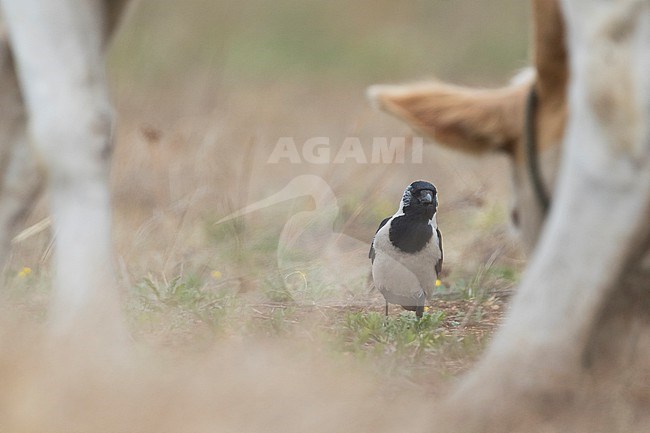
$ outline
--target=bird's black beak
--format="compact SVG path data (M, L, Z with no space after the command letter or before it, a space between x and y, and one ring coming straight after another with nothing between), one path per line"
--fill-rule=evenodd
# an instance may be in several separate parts
M419 198L421 203L425 205L428 205L433 204L433 200L434 200L432 191L426 190L424 190L420 192L420 196Z

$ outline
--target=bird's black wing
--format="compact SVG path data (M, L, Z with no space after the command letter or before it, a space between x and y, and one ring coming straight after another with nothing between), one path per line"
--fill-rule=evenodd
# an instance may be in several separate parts
M442 270L443 256L442 238L440 230L437 227L436 229L440 251L440 258L437 262L435 266L435 267L438 279L439 278Z
M369 253L369 257L371 260L371 262L374 262L375 255L374 244L374 238L373 236L373 242L372 240ZM391 219L391 217L388 217L381 221L381 222L375 234Z

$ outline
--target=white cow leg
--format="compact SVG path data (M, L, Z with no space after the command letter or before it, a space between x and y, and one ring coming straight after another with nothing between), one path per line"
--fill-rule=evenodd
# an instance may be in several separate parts
M650 90L648 82L650 75L650 2L643 0L596 2L585 0L565 0L563 4L568 29L571 66L568 127L564 144L562 162L553 208L505 323L480 363L461 383L440 414L451 419L450 431L541 431L530 425L553 424L552 431L640 431L633 426L640 416L647 416L647 409L636 411L626 400L630 395L616 397L607 384L636 381L638 387L647 386L648 374L648 322L648 274L642 258L650 245Z
M11 247L11 241L14 235L18 232L28 213L38 196L43 184L43 178L42 173L37 164L29 147L25 129L16 132L9 143L11 151L7 156L8 160L2 175L0 194L0 271L5 267Z
M29 130L35 148L46 169L54 231L56 236L54 296L50 319L53 331L62 335L86 334L105 337L106 333L117 332L123 327L114 279L110 233L111 225L108 174L111 145L112 114L107 90L103 51L105 36L103 17L104 6L100 1L46 0L3 0L2 5L6 17L30 121Z
M25 111L7 41L0 38L0 147L0 167L2 167L0 181L0 272L3 268L8 256L12 238L17 231L39 190L42 183L42 179L35 160L28 147L26 132Z
M3 146L0 161L2 172L0 179L0 271L4 267L11 247L10 242L36 198L43 182L42 176L28 142L24 106L15 74L15 70L6 41L0 41L0 146Z

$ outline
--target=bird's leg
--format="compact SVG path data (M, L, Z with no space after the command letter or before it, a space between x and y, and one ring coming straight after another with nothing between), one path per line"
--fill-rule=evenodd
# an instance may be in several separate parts
M388 317L388 301L385 301L385 316Z
M422 318L424 310L424 306L426 303L426 295L422 291L418 297L418 301L415 310L416 316L418 319Z

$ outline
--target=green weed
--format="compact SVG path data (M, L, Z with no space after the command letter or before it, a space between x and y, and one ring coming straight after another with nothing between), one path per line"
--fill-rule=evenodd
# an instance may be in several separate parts
M211 334L227 331L224 323L226 318L234 316L240 308L239 303L234 295L226 290L216 290L208 288L198 276L178 276L168 281L160 281L152 277L146 277L134 288L133 293L127 306L130 316L135 328L140 327L170 331L173 334L190 334L194 332L199 324Z
M399 358L419 359L422 355L435 349L442 340L442 324L445 315L441 310L426 314L419 320L413 313L403 313L396 317L388 317L376 312L356 312L347 314L340 336L343 350L349 352L357 354L364 353L378 355L393 355Z

